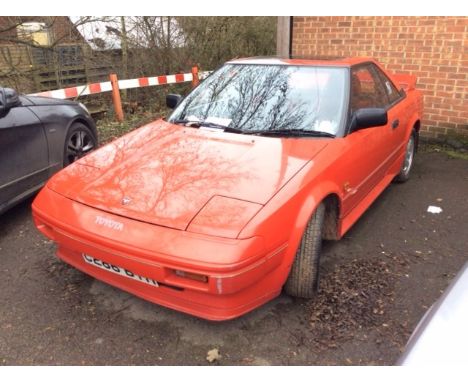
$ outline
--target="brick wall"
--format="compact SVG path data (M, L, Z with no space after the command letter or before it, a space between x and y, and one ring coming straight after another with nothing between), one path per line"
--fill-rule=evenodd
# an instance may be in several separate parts
M391 72L414 74L418 77L417 87L423 91L425 106L421 132L423 136L438 138L444 135L454 133L468 137L468 17L340 17L293 17L293 41L292 52L294 56L372 56Z

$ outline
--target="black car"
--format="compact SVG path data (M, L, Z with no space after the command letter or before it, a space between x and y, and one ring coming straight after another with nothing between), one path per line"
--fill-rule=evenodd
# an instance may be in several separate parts
M59 170L95 148L97 144L97 132L95 124L84 105L73 101L20 95L13 89L0 87L0 214L37 191L43 186L49 177Z

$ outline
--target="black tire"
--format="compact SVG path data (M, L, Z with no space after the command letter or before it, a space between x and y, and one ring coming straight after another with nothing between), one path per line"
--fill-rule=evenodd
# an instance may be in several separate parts
M297 297L306 298L312 298L318 290L319 278L319 269L320 255L322 244L322 232L325 213L325 206L322 202L317 208L308 223L302 238L298 249L289 275L284 288L287 294Z
M67 133L65 141L64 148L63 167L67 166L75 161L93 150L97 147L97 140L94 134L89 127L84 124L79 122L74 122L70 127Z
M399 174L393 180L398 183L403 183L407 181L410 177L410 173L413 166L414 160L414 156L416 152L417 142L418 138L417 135L417 131L413 129L413 130L407 143L405 153L405 157L402 164Z

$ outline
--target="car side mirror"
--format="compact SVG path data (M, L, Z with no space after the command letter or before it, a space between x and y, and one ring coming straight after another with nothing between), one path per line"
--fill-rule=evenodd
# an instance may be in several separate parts
M182 98L182 96L178 94L168 94L166 97L166 106L171 109L173 109L181 102Z
M20 105L20 102L19 97L17 93L14 89L8 88L0 88L0 115L1 115L5 114L8 110L16 106Z
M352 122L351 131L355 131L368 128L382 126L386 125L388 122L388 118L387 111L382 108L363 108L355 111Z

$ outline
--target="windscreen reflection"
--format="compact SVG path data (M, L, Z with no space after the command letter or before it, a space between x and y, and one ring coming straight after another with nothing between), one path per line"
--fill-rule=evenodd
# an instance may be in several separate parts
M334 134L338 132L342 118L346 72L344 68L295 66L236 64L227 64L205 80L202 84L183 100L170 117L169 122L174 122L180 120L197 122L201 121L214 123L222 126L240 129L244 131L301 129L311 131L319 131Z

